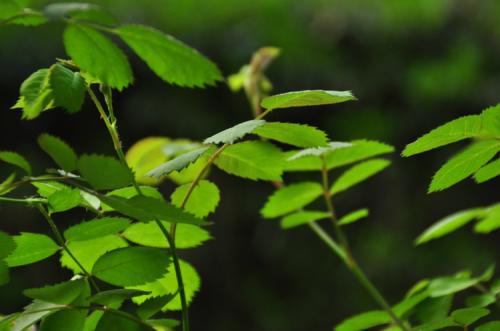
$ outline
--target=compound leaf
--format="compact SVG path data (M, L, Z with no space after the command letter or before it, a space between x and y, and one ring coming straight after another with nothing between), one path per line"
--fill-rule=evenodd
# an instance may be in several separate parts
M42 150L46 152L56 163L60 168L68 172L75 170L77 165L77 156L73 149L69 145L59 138L48 134L41 134L38 139L38 143Z
M261 211L262 215L266 218L272 218L281 216L303 207L314 201L323 194L323 189L320 184L313 182L304 182L300 183L297 183L282 187L274 192L270 197Z
M114 30L134 51L158 76L168 83L190 87L202 87L205 85L213 85L222 78L220 71L215 64L195 50L169 35L165 34L160 31L149 27L138 25L123 25Z

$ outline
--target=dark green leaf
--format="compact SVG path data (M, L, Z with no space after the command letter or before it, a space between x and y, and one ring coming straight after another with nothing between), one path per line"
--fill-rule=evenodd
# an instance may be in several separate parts
M303 207L315 200L323 194L323 189L320 184L313 182L303 182L301 183L297 183L282 187L272 194L261 211L262 215L266 218L272 218L281 216Z
M28 119L33 119L39 116L42 111L53 108L53 93L49 85L49 69L44 68L38 70L29 76L22 84L20 88L20 94L22 103L20 108L23 108L23 118ZM13 107L18 108L18 103Z
M49 209L51 213L59 212L63 212L74 208L82 204L82 198L80 194L80 190L76 189L64 189L51 194L48 200Z
M266 109L271 109L297 107L310 106L333 104L353 100L357 100L350 91L338 91L316 90L306 90L302 91L297 91L274 95L264 98L261 103L262 107Z
M254 133L264 138L271 139L287 144L299 147L312 147L327 146L327 134L316 128L307 125L291 123L268 122L263 125L256 128L253 132Z
M78 224L71 227L64 232L64 236L66 240L71 241L77 241L88 240L97 238L109 235L116 234L124 230L130 225L131 221L130 219L119 217L105 217L96 219Z
M467 298L466 301L466 305L469 307L486 307L496 302L496 297L492 294L477 294L479 295L474 295Z
M492 321L481 325L474 329L474 331L495 331L500 330L500 321Z
M130 286L139 285L156 280L167 272L167 268L170 263L170 258L166 251L160 249L145 247L129 247L115 250L105 254L98 259L92 270L92 274L101 280L117 286Z
M125 289L115 289L113 290L103 291L95 294L88 299L90 303L94 303L109 306L121 305L122 302L135 296L144 295L149 293L147 292L137 290Z
M96 331L155 331L155 329L149 326L144 322L140 321L140 319L134 320L125 317L120 315L109 313L111 312L105 312L99 321L95 330Z
M73 149L66 143L60 139L54 136L47 134L41 134L38 139L38 143L40 146L57 164L62 169L68 172L70 172L76 169L77 160L77 156Z
M86 317L87 311L82 309L66 309L57 312L48 316L44 318L42 322L39 330L42 331L82 331L84 326Z
M134 51L155 73L165 81L172 84L190 87L202 87L205 85L213 85L222 78L221 74L216 65L198 52L173 37L155 29L149 27L138 25L123 25L114 30Z
M78 72L74 72L67 68L59 64L55 64L50 68L49 81L50 86L54 100L54 105L60 107L64 108L71 113L76 113L81 109L85 96L86 90L85 81Z
M419 305L416 310L416 317L423 323L428 323L435 322L446 319L449 313L452 306L453 300L453 295L444 295L444 296L428 298Z
M462 309L458 309L452 312L451 315L452 319L457 323L464 326L468 326L481 318L489 314L490 310L483 308L464 308Z
M222 170L230 174L237 176L254 180L271 180L280 181L283 170L284 161L282 152L275 146L269 143L261 141L247 141L231 145L224 150L215 161L215 165Z
M54 285L48 285L41 288L37 288L27 289L23 291L23 294L33 299L37 299L42 301L60 304L69 304L79 297L86 285L86 280L82 278L74 280L61 283Z
M154 298L151 298L142 303L137 310L137 314L142 320L149 319L157 313L174 298L177 293L174 293Z
M20 168L25 171L28 175L31 175L31 167L27 160L24 157L17 153L9 151L0 151L0 160L7 163L14 165Z
M12 326L6 330L11 331L26 331L26 328L36 323L44 317L54 313L61 310L66 306L57 304L51 303L35 300L34 302L24 308L24 311L19 315L17 317L11 325Z
M14 250L5 260L10 267L25 265L34 263L49 257L56 253L60 248L52 239L42 234L32 233L26 233L26 232L13 237L17 247Z
M64 44L67 53L78 66L84 71L90 74L111 87L121 90L133 82L133 77L130 65L123 51L101 33L90 27L76 24L71 24L64 30Z
M345 320L340 324L335 327L335 331L359 331L368 329L377 326L389 323L391 320L390 316L384 311L371 311L362 313L349 318Z
M133 181L133 175L129 168L113 157L96 155L83 155L78 161L78 169L84 179L88 181L93 187L100 190L109 189L115 189L130 185Z
M6 257L13 252L16 247L16 244L13 238L6 233L1 231L0 232L0 260L1 260Z
M0 261L0 286L4 285L9 283L10 279L9 269L5 261L1 260ZM1 324L1 320L0 323L0 330L2 330Z

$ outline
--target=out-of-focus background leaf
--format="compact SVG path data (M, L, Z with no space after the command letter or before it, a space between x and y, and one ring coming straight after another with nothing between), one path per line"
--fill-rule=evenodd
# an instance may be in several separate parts
M226 75L237 71L257 48L271 44L282 49L282 55L268 71L277 92L315 88L353 90L359 101L304 111L300 109L272 114L273 119L305 122L326 130L334 141L361 138L378 139L395 145L399 153L405 144L438 125L461 115L475 113L500 101L500 2L493 0L389 0L379 1L347 0L260 0L246 1L212 0L155 1L110 0L98 2L124 22L143 23L160 28L199 49L217 63ZM203 280L202 288L191 308L192 330L251 330L272 331L327 330L348 315L375 306L337 258L305 228L282 232L277 221L260 219L258 211L272 190L270 185L234 179L214 169L211 176L221 189L222 204L213 218L212 234L216 239L199 248L182 252L182 256L198 268ZM499 257L498 234L479 236L466 229L425 246L414 248L411 243L421 231L436 220L457 210L491 204L498 198L498 180L479 185L467 181L447 191L426 196L425 192L432 173L462 146L458 145L410 159L393 156L393 165L375 178L349 192L340 193L336 201L340 215L361 207L371 208L369 219L348 228L356 255L392 303L399 300L407 288L420 278L453 272L466 266L478 271ZM55 23L36 28L5 26L0 27L0 134L0 149L14 149L32 159L37 173L50 165L49 159L36 147L36 137L44 131L59 136L75 146L79 153L113 153L112 146L95 110L87 100L81 113L69 116L59 111L48 112L35 121L20 121L20 113L9 109L16 100L20 83L34 70L51 65L55 58L65 56L61 38L62 25ZM233 95L224 84L204 90L190 90L166 85L130 53L136 78L134 85L115 97L125 147L146 136L156 135L200 140L230 126L250 118L251 112L243 95ZM22 289L66 279L68 273L59 269L54 258L38 265L13 270L11 285L1 288L0 313L17 311L29 301L21 296ZM46 231L46 226L34 210L1 205L1 229L14 233L21 230ZM80 214L55 217L62 227L80 221ZM31 7L40 8L48 1L34 0ZM162 188L167 195L173 187L166 185Z

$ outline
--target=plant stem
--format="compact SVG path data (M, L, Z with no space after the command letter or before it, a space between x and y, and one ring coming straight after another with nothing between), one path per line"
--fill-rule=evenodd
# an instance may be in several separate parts
M55 223L50 216L45 208L40 204L35 205L37 208L48 223L58 243L78 266L87 278L96 292L101 292L91 275L83 266L68 248L64 239L57 227Z
M330 218L335 230L337 238L342 248L341 251L335 241L317 224L311 223L310 226L317 235L339 256L361 284L378 304L386 311L393 321L396 324L403 330L407 331L411 330L411 327L408 328L402 320L397 316L379 290L375 286L360 267L353 255L348 242L347 238L338 223L338 221L332 200L332 196L329 185L328 174L328 168L324 157L321 157L322 163L322 170L321 168L323 193L324 198ZM339 255L339 251L345 253Z
M169 244L175 271L181 304L182 312L182 331L189 331L189 319L188 308L179 260L175 243L175 223L172 224L170 234L160 220L154 219L157 225ZM128 167L119 137L116 119L113 112L112 105L111 92L105 89L103 93L105 97L108 108L109 114L113 118L113 122L111 122L102 105L90 87L88 85L87 88L88 92L103 120L113 141L114 147L120 161L124 165ZM133 185L139 195L144 196L135 178L133 178Z
M46 204L48 200L41 198L32 198L20 199L16 198L0 197L0 202L10 203L15 204L29 205L34 206L32 205Z

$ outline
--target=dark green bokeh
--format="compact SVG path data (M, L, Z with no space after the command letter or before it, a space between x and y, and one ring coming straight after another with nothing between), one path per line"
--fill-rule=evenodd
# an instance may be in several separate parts
M154 1L111 0L99 2L123 21L149 24L172 34L199 49L219 64L225 75L236 72L257 48L271 44L282 49L282 55L268 71L277 92L315 88L352 90L360 101L332 106L276 112L271 119L286 121L302 121L326 130L334 141L364 138L378 139L395 145L398 152L409 142L436 126L461 115L476 113L500 100L500 5L499 1L435 0L336 1L332 0L260 0L246 1L212 0ZM202 248L181 252L197 268L203 277L202 289L191 306L192 330L289 330L328 330L348 315L376 307L337 258L306 228L283 232L276 222L261 219L258 210L272 190L268 184L244 181L213 170L212 177L222 190L222 203L213 219L215 223L211 230L216 239ZM498 197L497 180L478 185L469 180L443 192L426 196L426 188L434 171L462 146L458 145L409 159L393 155L393 165L375 178L339 196L335 201L340 215L361 207L370 207L371 217L348 228L357 256L375 282L394 304L416 280L468 268L478 271L499 257L498 234L479 236L466 229L416 249L411 242L422 230L439 218L461 209L494 203ZM20 121L20 113L8 109L16 100L20 83L34 70L51 65L56 57L64 57L61 35L62 25L55 23L36 28L5 26L0 28L1 99L0 124L0 149L14 149L31 159L39 172L50 165L49 159L36 147L36 137L44 131L59 136L74 145L79 153L92 152L112 154L113 148L92 104L86 102L83 113L69 116L60 111L48 112L35 121ZM146 136L160 135L201 139L250 117L251 113L243 94L233 95L224 84L204 90L186 90L164 84L135 57L131 56L136 79L135 85L116 96L116 106L125 147ZM29 301L20 295L22 289L64 279L69 273L60 269L54 257L47 262L14 270L12 284L1 288L0 312L6 313L18 310ZM1 228L11 232L48 230L36 212L19 207L1 205ZM57 219L61 227L77 222L81 216L76 213ZM40 8L48 1L33 1L33 7ZM164 187L166 195L172 187Z

